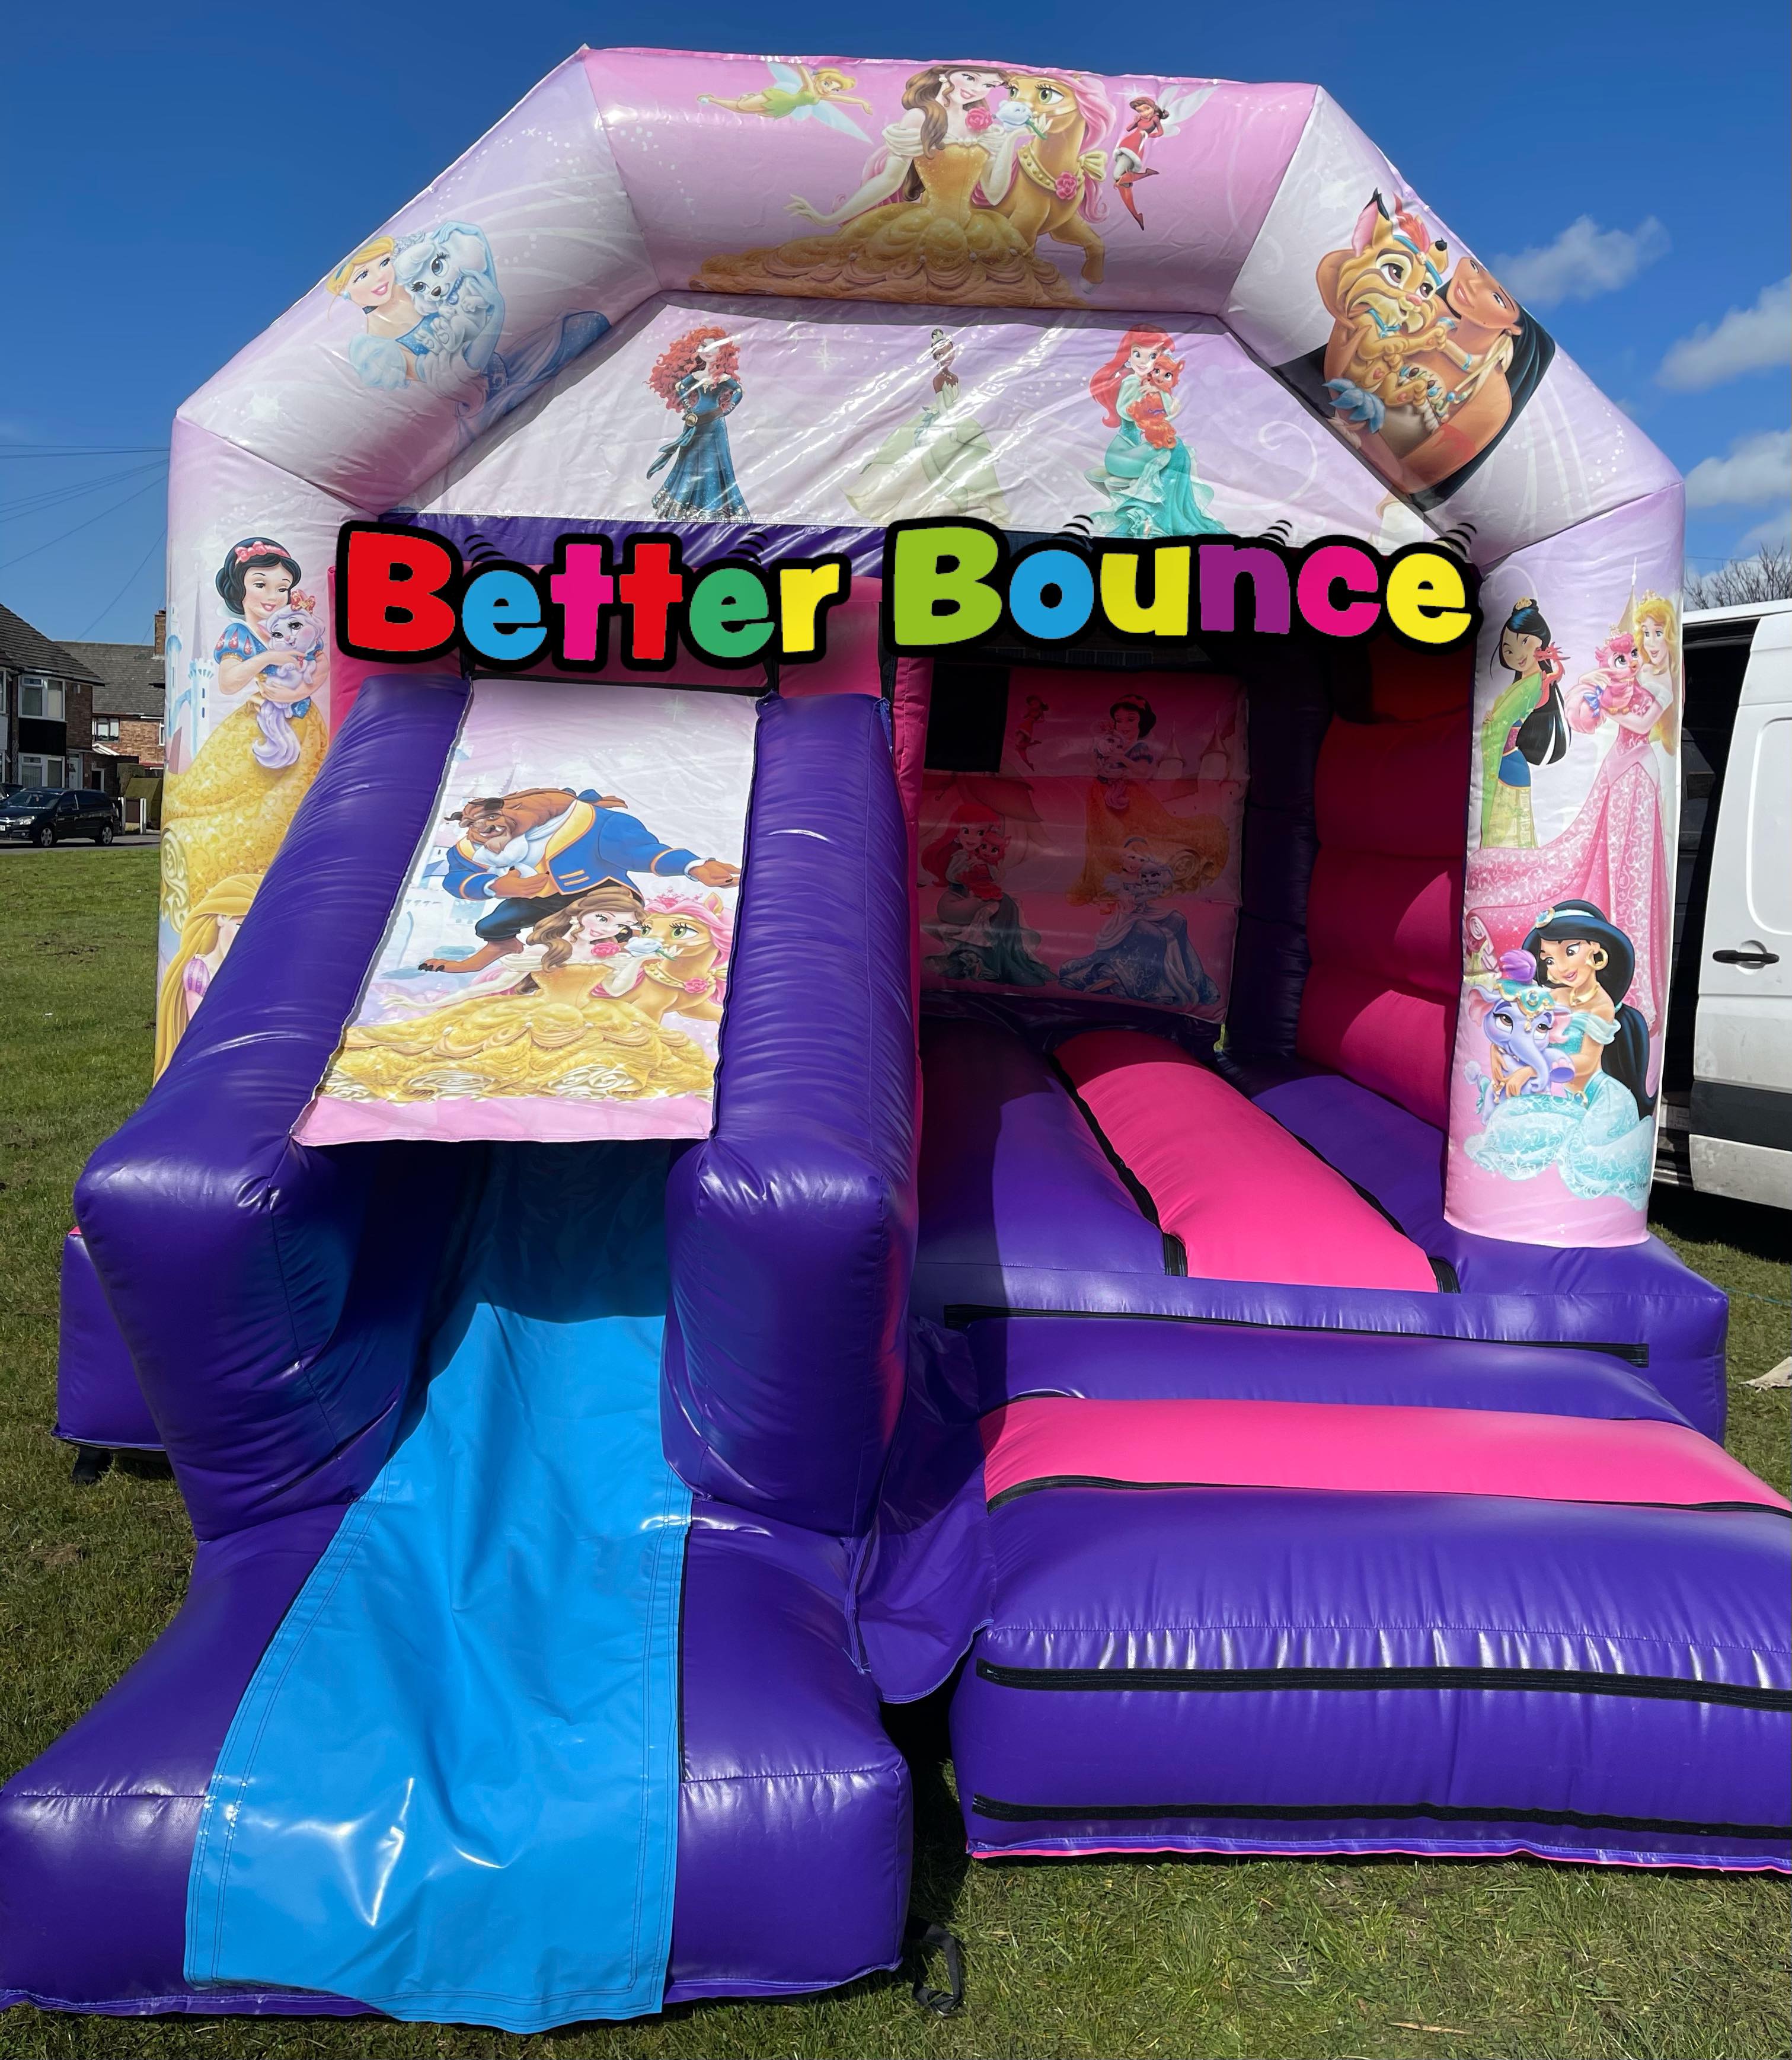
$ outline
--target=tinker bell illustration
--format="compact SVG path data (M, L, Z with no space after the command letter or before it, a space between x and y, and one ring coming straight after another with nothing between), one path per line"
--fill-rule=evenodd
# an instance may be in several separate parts
M851 105L871 113L872 102L851 93L856 79L835 67L788 64L768 59L774 84L734 98L706 94L698 96L700 104L709 104L745 115L776 119L815 118L830 128L868 142L871 140L857 122L842 109Z
M1171 138L1211 94L1215 87L1207 86L1182 92L1162 102L1148 95L1134 96L1128 102L1131 120L1114 153L1113 181L1123 206L1142 230L1145 222L1135 197L1134 188L1141 180L1158 175L1158 169L1147 163L1153 146Z

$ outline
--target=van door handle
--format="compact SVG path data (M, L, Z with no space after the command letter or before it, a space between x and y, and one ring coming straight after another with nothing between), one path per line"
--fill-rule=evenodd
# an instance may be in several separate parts
M1746 949L1722 949L1713 952L1711 956L1714 962L1728 965L1737 965L1750 968L1758 968L1778 963L1779 955L1755 946Z

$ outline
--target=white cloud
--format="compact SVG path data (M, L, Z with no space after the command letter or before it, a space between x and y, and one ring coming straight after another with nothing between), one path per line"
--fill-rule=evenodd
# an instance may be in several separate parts
M1792 362L1792 275L1763 289L1752 309L1731 309L1714 327L1705 324L1670 347L1657 376L1662 385L1682 391L1701 391L1741 376Z
M1738 540L1737 551L1739 556L1766 546L1778 545L1783 549L1792 538L1792 503L1749 529Z
M1685 481L1687 505L1696 508L1755 505L1782 500L1792 485L1792 430L1759 432L1736 440L1726 456L1707 457L1695 466Z
M1631 232L1600 230L1589 214L1574 220L1549 246L1533 247L1492 260L1491 269L1523 303L1547 307L1566 301L1584 301L1622 287L1667 252L1670 242L1665 226L1651 215Z

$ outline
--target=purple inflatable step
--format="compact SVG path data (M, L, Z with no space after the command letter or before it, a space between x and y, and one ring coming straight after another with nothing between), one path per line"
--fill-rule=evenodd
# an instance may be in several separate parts
M1780 1512L1559 1503L1491 1495L1064 1485L1016 1495L989 1514L994 1599L953 1699L953 1750L972 1850L982 1855L1158 1850L1303 1854L1389 1851L1757 1869L1792 1866L1792 1673L1784 1611L1792 1528Z

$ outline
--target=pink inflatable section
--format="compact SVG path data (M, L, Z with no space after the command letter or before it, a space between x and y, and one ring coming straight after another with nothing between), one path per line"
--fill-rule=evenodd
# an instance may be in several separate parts
M1243 1096L1173 1044L1136 1031L1092 1031L1068 1040L1056 1054L1104 1139L1153 1199L1163 1229L1183 1240L1190 1273L1201 1277L1327 1286L1364 1286L1435 1291L1427 1256L1320 1159Z
M1225 1399L1104 1401L1058 1396L1023 1399L996 1410L984 1420L986 1495L989 1501L1059 1481L1510 1496L1562 1502L1629 1503L1694 1508L1744 1507L1792 1511L1792 1506L1710 1439L1682 1425L1434 1407Z

